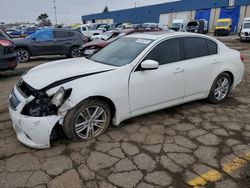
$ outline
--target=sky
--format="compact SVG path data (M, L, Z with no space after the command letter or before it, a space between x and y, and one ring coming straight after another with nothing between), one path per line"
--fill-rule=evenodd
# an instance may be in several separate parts
M81 23L81 16L94 13L99 13L103 11L106 4L110 11L129 8L135 7L135 3L137 7L142 6L163 3L168 2L174 0L55 0L56 2L58 23L72 24L73 23ZM53 0L0 0L0 22L10 23L21 22L35 22L37 17L42 13L47 13L52 22L55 23L55 19L54 10Z

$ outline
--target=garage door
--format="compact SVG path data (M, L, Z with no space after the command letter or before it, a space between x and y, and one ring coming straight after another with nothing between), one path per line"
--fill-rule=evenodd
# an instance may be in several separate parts
M176 15L177 20L178 18L182 19L186 19L189 20L190 18L188 13L190 12L186 11L184 12L177 12Z
M225 18L231 18L232 20L232 27L231 32L236 31L237 31L238 25L240 14L240 7L230 7L228 8L221 8L219 19L220 17L220 19Z
M159 21L160 25L169 25L169 22L170 14L160 14L160 16Z

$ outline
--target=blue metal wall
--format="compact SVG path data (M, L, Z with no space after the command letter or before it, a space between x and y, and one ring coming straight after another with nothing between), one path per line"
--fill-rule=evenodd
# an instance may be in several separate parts
M159 15L163 13L166 13L184 11L195 10L213 8L224 7L228 6L228 0L184 0L180 1L169 3L160 4L156 5L140 7L136 8L114 11L107 13L102 13L83 16L82 15L82 20L89 20L104 19L108 18L113 19L115 23L122 22L142 23L145 22L158 22L159 20ZM236 0L234 5L245 5L250 4L250 0Z

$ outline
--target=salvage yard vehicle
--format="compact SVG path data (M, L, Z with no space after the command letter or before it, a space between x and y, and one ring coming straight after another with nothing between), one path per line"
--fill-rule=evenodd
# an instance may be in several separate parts
M15 39L13 40L15 44L15 48L19 58L19 60L21 63L29 61L31 56L52 55L65 55L72 58L80 56L79 55L79 47L83 45L83 44L87 42L85 37L81 34L79 32L73 31L66 29L42 29L44 30L40 30L33 34L25 38L21 39Z
M74 29L74 30L79 32L82 33L82 34L90 39L91 37L95 35L99 35L104 32L108 30L108 25L106 24L85 24L83 25L82 25Z
M214 30L214 36L224 36L222 35L226 36L230 35L232 26L232 19L228 18L223 18L225 19L218 19Z
M0 71L12 70L16 69L15 68L18 64L17 55L14 49L14 44L11 40L9 36L0 29Z
M179 19L174 19L170 28L171 30L184 32L185 30L186 32L186 27L188 22L189 21L185 19L181 19L177 18Z
M206 20L202 19L200 20L195 20L189 21L186 27L186 31L189 32L199 33L204 34L208 32L208 22Z
M248 39L250 39L250 16L249 18L245 18L243 22L243 24L241 28L240 35L240 41L250 40Z
M162 31L163 30L159 28L151 29L141 28L137 29L135 28L131 28L129 29L125 29L109 31L105 34L107 35L100 35L100 39L97 39L88 43L84 44L80 49L80 54L83 56L90 56L94 54L109 44L118 39L121 37L131 34L135 33L150 32Z
M214 104L225 102L231 90L235 88L241 81L244 73L244 66L239 52L229 48L219 41L211 37L192 33L167 32L153 32L128 35L118 39L89 58L78 58L58 61L41 65L30 70L18 81L10 95L10 102L9 111L18 140L24 144L33 148L50 148L50 137L58 126L62 128L66 136L75 141L91 139L101 135L111 123L118 125L125 120L136 116L199 99L206 99Z

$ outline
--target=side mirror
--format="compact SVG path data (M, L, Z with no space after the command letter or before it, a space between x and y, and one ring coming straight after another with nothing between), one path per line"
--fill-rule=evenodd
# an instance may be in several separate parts
M152 60L146 60L141 63L141 68L144 70L153 70L158 69L159 65L160 64L156 61Z
M35 36L34 38L32 38L33 41L37 41L36 40Z

